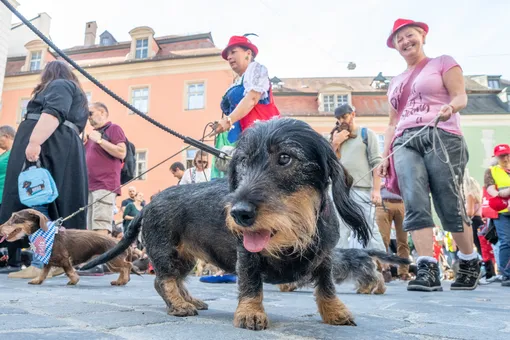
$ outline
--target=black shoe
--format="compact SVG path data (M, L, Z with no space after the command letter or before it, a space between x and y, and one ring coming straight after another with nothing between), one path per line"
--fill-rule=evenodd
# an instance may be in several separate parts
M501 286L506 287L510 287L510 277L504 276L502 279L502 281Z
M102 264L97 266L90 268L92 269L84 270L77 270L78 275L81 276L103 276L105 275Z
M13 272L17 272L21 270L21 266L7 266L0 269L0 274L8 274Z
M455 282L451 286L450 290L474 290L477 286L481 275L480 264L478 259L468 260L470 261L459 259L459 269L457 273Z
M417 265L417 272L416 279L409 282L407 289L409 291L425 291L429 292L434 291L443 291L441 284L439 273L439 268L437 263L430 262L425 260L421 260Z
M486 273L485 277L487 280L495 276L495 269L492 261L488 261L484 262Z

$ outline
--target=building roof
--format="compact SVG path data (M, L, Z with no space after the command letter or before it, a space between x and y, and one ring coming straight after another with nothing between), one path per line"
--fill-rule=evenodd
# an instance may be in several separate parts
M460 112L466 114L508 114L510 111L508 105L502 102L496 94L469 94L468 97L468 103L465 109Z
M161 60L191 58L195 57L218 56L221 54L221 49L216 48L213 41L211 32L181 36L172 36L154 37L160 49L154 57L140 60L126 60L126 56L130 53L131 41L123 42L119 42L106 46L101 45L85 46L77 46L62 50L79 65L83 67L89 67L120 64ZM25 60L25 56L21 57L14 57L8 58L6 72L6 76L11 76L22 75L35 72L20 72ZM58 54L52 52L56 59L62 59Z
M273 89L275 94L296 93L318 93L325 87L337 84L345 87L352 92L361 92L386 93L386 89L377 89L371 86L374 77L319 77L315 78L280 78L283 83L281 87ZM493 91L473 80L468 76L464 76L467 91ZM390 80L393 78L386 75L386 79Z
M275 103L282 115L289 116L333 116L333 112L323 112L319 111L318 96L305 94L303 95L289 95L275 96ZM468 94L468 104L466 108L462 110L462 114L510 114L510 109L507 104L502 102L496 94L490 93L480 93L475 94ZM360 94L353 93L351 100L352 104L355 108L358 116L387 116L389 112L389 104L386 95L382 93L380 94L375 93L371 94L364 93Z

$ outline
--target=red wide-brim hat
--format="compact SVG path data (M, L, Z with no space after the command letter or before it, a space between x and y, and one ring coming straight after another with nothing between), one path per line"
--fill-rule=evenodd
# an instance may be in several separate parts
M410 25L417 26L421 28L427 33L428 33L429 29L428 25L422 22L417 22L412 20L406 19L400 19L402 18L398 19L394 22L393 29L390 35L387 40L387 46L391 48L395 48L394 44L393 43L393 38L396 32L402 28Z
M233 47L238 46L240 46L248 48L252 50L254 57L258 54L258 49L247 37L243 36L232 36L230 39L228 44L222 52L222 55L223 59L227 60L228 54L228 50Z

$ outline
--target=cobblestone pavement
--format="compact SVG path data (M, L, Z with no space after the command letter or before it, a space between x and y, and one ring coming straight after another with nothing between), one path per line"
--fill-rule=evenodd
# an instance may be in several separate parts
M197 317L178 318L166 314L163 301L153 289L153 276L134 277L126 287L110 287L111 275L100 277L82 277L77 287L66 286L67 277L61 276L47 280L42 286L29 286L26 280L9 279L3 274L0 278L0 339L212 339L382 339L510 339L510 289L502 287L496 283L481 287L471 292L454 292L444 283L445 291L432 293L407 292L403 282L388 283L388 292L382 296L355 295L352 284L347 283L339 287L339 298L353 311L358 327L329 326L321 323L311 288L289 293L280 293L276 286L266 285L264 291L264 304L270 320L269 330L256 332L233 328L232 321L236 303L236 284L202 284L194 277L190 278L188 287L191 293L209 303L209 311L201 311Z

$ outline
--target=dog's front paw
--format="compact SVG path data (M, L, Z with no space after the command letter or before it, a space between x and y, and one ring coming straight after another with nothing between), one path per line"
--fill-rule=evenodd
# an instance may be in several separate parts
M43 280L36 278L32 280L27 283L33 285L38 285L42 284Z
M75 285L79 282L79 278L73 278L75 279L70 279L67 284L68 285Z
M351 313L347 311L337 311L339 312L334 312L324 316L323 319L324 323L332 325L353 326L357 326Z
M197 309L198 310L208 310L208 304L199 299L193 298L191 301L191 302Z
M352 315L345 305L336 297L336 296L331 298L322 298L320 296L317 300L319 311L320 314L324 323L332 325L336 325L357 326Z
M295 283L289 283L287 284L280 284L279 287L280 291L283 292L291 292L297 289L297 284Z
M181 317L192 316L198 315L198 312L196 307L193 304L186 302L175 306L177 305L174 305L170 308L167 309L167 313L170 315Z
M372 294L372 289L373 291L372 287L361 287L357 290L357 294Z
M268 317L264 311L254 311L252 312L236 312L234 316L234 326L240 328L245 328L251 330L265 330L268 326Z
M127 284L128 282L129 281L119 280L113 280L115 281L111 281L111 285L116 286L123 286Z

